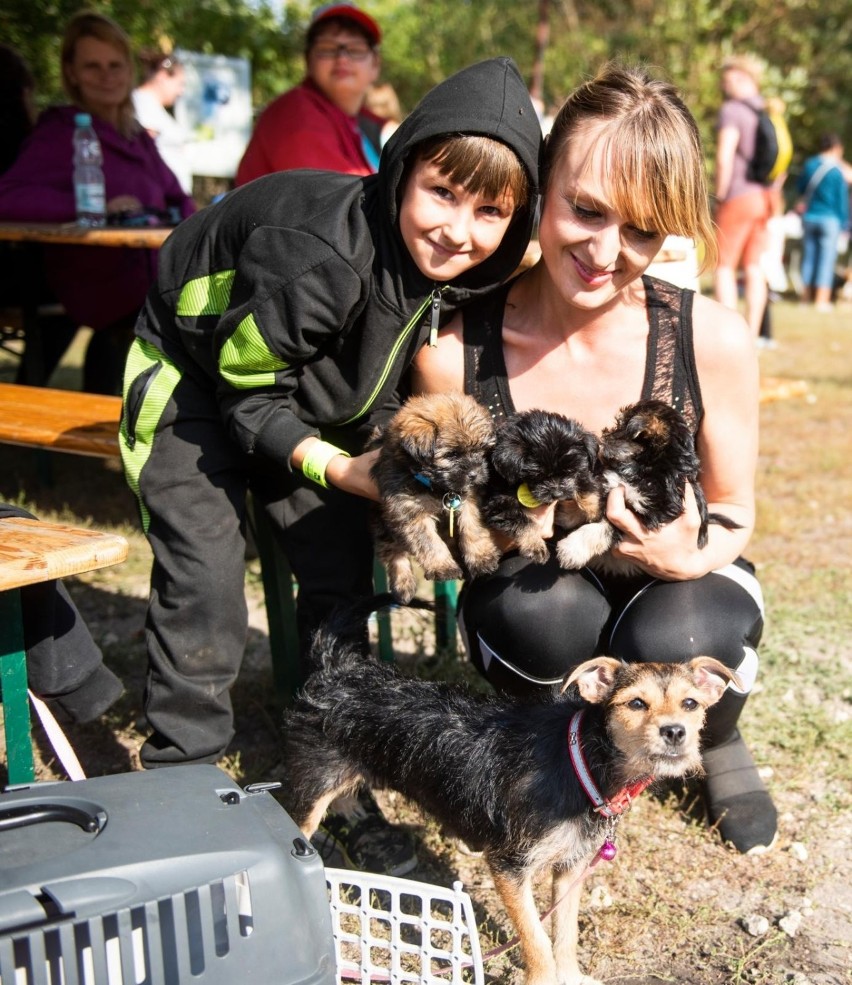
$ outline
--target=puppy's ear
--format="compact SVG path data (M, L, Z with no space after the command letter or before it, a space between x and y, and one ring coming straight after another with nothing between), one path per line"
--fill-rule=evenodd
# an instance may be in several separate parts
M591 432L586 432L583 436L583 441L589 460L592 464L596 461L599 449L599 442L597 437Z
M738 687L742 687L741 681L736 673L716 659L708 656L702 656L692 659L687 666L692 674L696 686L707 693L709 700L708 707L716 703L722 696L729 682Z
M623 666L622 662L614 658L602 656L585 662L576 667L565 681L561 689L562 694L572 685L576 683L580 696L589 703L602 703L612 692L617 673Z
M406 454L418 464L430 464L434 458L434 452L438 431L436 423L419 414L412 414L400 436L400 445Z

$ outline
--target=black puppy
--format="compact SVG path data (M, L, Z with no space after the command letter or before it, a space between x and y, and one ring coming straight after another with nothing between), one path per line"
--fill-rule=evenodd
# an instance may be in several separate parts
M605 518L607 493L619 485L625 488L626 503L648 530L655 530L683 514L686 483L692 486L701 520L697 540L698 548L706 547L709 523L719 524L728 529L738 529L742 526L723 514L708 512L705 494L698 480L700 463L695 449L693 435L683 415L671 406L659 400L645 400L622 408L614 425L602 432L595 471L598 487L596 516L558 541L557 554L560 565L567 569L579 568L587 564L613 573L632 574L641 569L625 559L612 558L607 552L621 541L622 533ZM565 522L563 526L573 526L574 522Z
M515 413L497 428L495 445L490 454L490 476L481 500L481 515L487 526L511 536L521 555L540 563L546 562L549 555L547 544L527 508L559 501L573 500L586 519L596 519L599 505L599 489L593 471L598 445L597 438L576 421L559 414L538 410Z
M702 771L698 737L708 708L720 698L733 673L712 657L697 657L684 664L625 664L608 657L595 658L575 668L565 684L576 686L575 697L561 696L526 705L470 693L458 685L406 678L392 667L368 661L334 635L319 633L312 654L320 669L310 676L285 721L285 807L308 838L314 834L329 804L338 796L353 793L363 783L400 791L473 847L481 847L501 899L518 932L526 968L526 985L580 985L582 977L577 962L577 910L585 865L610 839L613 821L651 778L675 778ZM552 869L555 899L566 898L553 914L553 947L538 919L532 888L536 874Z

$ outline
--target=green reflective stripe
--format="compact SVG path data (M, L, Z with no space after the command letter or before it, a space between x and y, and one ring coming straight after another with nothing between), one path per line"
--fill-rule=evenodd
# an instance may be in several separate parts
M227 308L235 275L235 270L225 270L189 281L182 289L178 300L176 312L178 316L194 316L222 314Z
M164 409L181 378L181 370L161 352L147 341L136 338L130 348L126 364L123 394L125 404L122 416L119 437L122 460L128 485L138 500L143 529L147 534L150 518L140 492L140 475L150 456L154 438ZM129 434L129 422L127 418L127 401L133 382L154 367L158 367L145 391L139 411L133 424L133 434Z
M340 424L340 426L349 424L366 414L372 405L385 383L402 346L407 340L419 319L430 305L432 300L431 294L415 313L397 338L378 380L367 400L355 414Z
M273 353L264 341L253 315L249 314L240 322L232 336L224 344L219 355L219 369L221 376L237 389L246 389L275 385L275 373L288 368L289 364Z

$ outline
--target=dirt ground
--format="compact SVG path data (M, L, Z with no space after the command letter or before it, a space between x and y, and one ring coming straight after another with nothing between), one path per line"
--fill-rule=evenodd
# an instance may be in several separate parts
M849 644L852 591L852 472L849 461L848 431L852 401L852 308L818 339L789 312L779 312L780 351L765 354L764 370L788 379L807 379L806 394L765 405L762 411L761 522L752 546L770 612L762 653L764 681L751 699L742 727L780 811L780 839L775 851L749 859L731 852L705 827L696 795L644 794L621 826L617 859L599 866L588 880L581 917L581 961L587 972L603 982L625 985L758 985L850 985L852 979L852 655ZM68 731L88 776L139 768L137 750L145 731L141 703L145 661L142 632L150 557L119 476L100 462L55 456L54 485L27 502L43 514L108 526L128 535L132 553L127 563L71 580L72 592L111 664L124 679L127 692L102 721ZM283 779L279 751L281 713L273 694L268 641L257 562L250 562L247 584L252 619L245 667L233 691L238 732L223 767L241 783ZM473 900L484 952L511 936L483 861L467 854L398 796L379 795L389 817L412 828L421 862L410 878L447 886L460 878ZM464 664L432 658L428 617L396 614L395 635L402 663L417 674L468 677ZM36 462L28 453L0 447L0 498L15 500L18 489L36 489ZM516 949L486 963L487 982L520 985L519 957ZM62 770L37 727L39 779L63 778ZM539 892L542 910L548 903L544 882Z

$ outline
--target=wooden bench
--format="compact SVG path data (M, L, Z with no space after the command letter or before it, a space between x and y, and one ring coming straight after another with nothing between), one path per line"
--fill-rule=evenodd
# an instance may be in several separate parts
M116 457L120 454L118 432L121 413L121 398L7 383L0 383L0 443L99 457ZM253 509L250 501L249 517L261 564L261 572L266 602L271 655L276 690L283 701L288 701L300 684L293 578L287 559L277 548L265 511ZM454 649L456 636L455 611L456 583L437 583L435 587L437 647ZM380 658L387 661L393 660L390 618L387 612L378 613L378 646ZM377 564L374 573L377 591L386 591L385 571Z
M9 784L30 783L35 777L30 722L26 659L24 645L20 590L27 586L103 567L124 560L128 552L128 542L120 535L17 517L0 518L0 691L2 697Z

